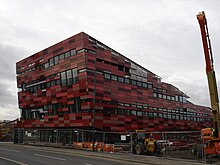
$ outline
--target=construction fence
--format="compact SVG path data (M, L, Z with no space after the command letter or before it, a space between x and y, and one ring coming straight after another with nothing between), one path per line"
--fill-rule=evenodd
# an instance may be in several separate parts
M91 150L102 152L122 152L130 154L135 154L135 141L137 137L137 132L106 132L86 130L72 129L15 129L15 138L14 142L17 143L37 145L51 146L60 147L65 147L78 149ZM153 156L158 156L166 158L172 158L187 159L199 161L206 161L206 156L203 151L203 142L200 137L200 131L184 131L179 132L140 132L144 138L152 137L156 140L157 148L157 152L154 153Z

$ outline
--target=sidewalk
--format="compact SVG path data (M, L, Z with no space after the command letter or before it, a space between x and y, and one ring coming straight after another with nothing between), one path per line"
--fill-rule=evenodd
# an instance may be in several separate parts
M34 147L34 149L40 150L44 150L54 152L59 152L85 157L93 157L115 160L119 161L123 161L128 162L134 164L138 164L157 165L199 165L203 165L206 163L201 163L193 161L180 159L170 159L159 157L143 155L134 155L127 153L116 153L96 152L84 150L65 148L49 147L41 146L25 145L21 145L24 147L30 148ZM220 163L215 163L215 165L217 165Z

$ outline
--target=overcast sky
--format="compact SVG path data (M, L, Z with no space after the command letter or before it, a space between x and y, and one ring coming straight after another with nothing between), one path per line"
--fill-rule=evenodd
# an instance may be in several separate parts
M201 11L205 11L208 22L214 57L215 67L217 79L220 80L220 46L217 45L220 43L220 1L218 0L155 0L79 0L0 0L0 53L1 57L0 64L0 120L5 119L14 119L20 116L20 112L17 103L17 95L15 63L20 60L54 44L71 36L83 31L136 62L163 78L162 81L173 84L190 96L189 100L196 104L210 106L206 76L205 71L205 65L199 25L195 15Z

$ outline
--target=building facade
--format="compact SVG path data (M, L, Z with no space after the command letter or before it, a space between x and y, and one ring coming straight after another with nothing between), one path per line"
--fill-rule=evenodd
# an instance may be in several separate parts
M16 63L18 95L19 107L21 111L21 125L25 128L68 128L91 129L94 127L97 130L120 132L142 129L149 131L163 131L198 130L212 125L211 109L207 107L196 105L188 101L188 96L171 84L163 82L159 76L141 66L90 36L82 32L41 51Z

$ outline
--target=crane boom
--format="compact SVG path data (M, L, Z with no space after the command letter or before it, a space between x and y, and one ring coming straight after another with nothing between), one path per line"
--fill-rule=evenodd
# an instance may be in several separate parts
M203 46L205 58L206 67L206 71L208 82L210 97L212 112L213 116L214 132L213 134L214 138L220 138L219 131L220 131L219 107L219 102L218 95L217 86L214 68L212 52L210 39L209 36L207 22L204 12L199 12L201 13L197 14L197 18L200 26L201 33Z

